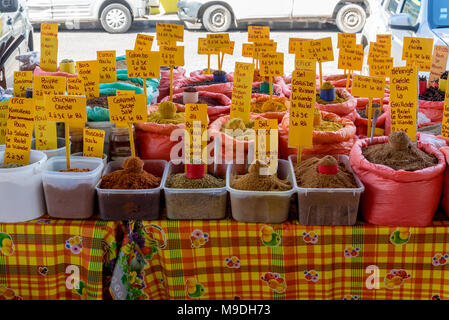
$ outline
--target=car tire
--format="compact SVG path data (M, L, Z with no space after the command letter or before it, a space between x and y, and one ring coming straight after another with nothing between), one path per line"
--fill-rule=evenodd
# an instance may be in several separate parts
M336 24L339 30L344 33L355 33L360 32L363 28L365 24L366 20L366 13L363 7L355 4L349 4L340 8L336 16Z
M122 33L126 32L130 29L132 22L132 17L131 13L127 7L121 4L114 3L107 6L103 9L101 13L100 20L102 26L104 30L110 33Z
M228 8L222 5L210 5L204 12L202 18L202 23L206 30L210 32L226 32L230 28L232 21L232 15Z

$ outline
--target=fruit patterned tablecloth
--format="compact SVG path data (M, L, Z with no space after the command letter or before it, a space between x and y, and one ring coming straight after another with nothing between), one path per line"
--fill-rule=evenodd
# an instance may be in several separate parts
M40 219L22 223L6 224L0 224L0 300L11 299L38 300L69 299L102 299L110 297L108 289L117 255L117 241L122 241L120 234L124 232L119 223L96 220L58 220L45 217Z
M449 299L449 221L435 221L432 226L424 228L406 228L380 227L361 223L347 227L340 226L332 227L304 226L294 222L275 224L240 223L229 219L218 221L172 221L166 220L141 222L129 226L128 234L124 239L111 282L111 293L115 299L362 299Z

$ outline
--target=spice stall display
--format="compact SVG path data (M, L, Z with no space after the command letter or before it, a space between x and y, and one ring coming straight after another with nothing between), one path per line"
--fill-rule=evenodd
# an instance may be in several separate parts
M103 176L96 187L98 198L98 205L100 218L104 220L151 220L158 219L161 210L161 198L162 182L165 178L164 174L166 170L166 161L162 160L142 160L136 157L131 157L123 161L112 161L107 165Z
M263 117L267 119L277 119L279 123L280 123L285 115L289 112L290 108L290 101L285 97L273 97L271 100L268 95L260 94L254 94L254 92L251 96L251 103L250 112L258 114Z
M313 157L297 163L297 155L292 155L288 158L294 170L294 187L297 191L298 195L298 214L300 223L306 225L353 225L356 223L360 198L364 190L364 186L359 179L353 172L350 165L348 156L343 155L327 156L321 158Z
M227 96L221 93L212 92L206 91L199 91L194 87L189 87L184 89L183 93L173 94L173 102L179 105L184 105L188 103L196 103L207 104L208 108L207 109L209 120L211 122L222 116L229 115L230 109L231 99ZM168 101L169 97L168 96L161 100L164 101Z
M391 133L389 137L375 137L371 146L370 139L359 140L355 143L350 155L351 166L364 185L365 189L361 204L362 211L364 219L372 224L395 226L425 226L430 224L440 201L443 183L443 174L446 166L444 155L431 145L418 141L416 146L411 143L410 139L403 131Z
M47 209L47 213L52 217L70 219L85 219L89 218L93 215L94 211L95 187L99 180L103 169L103 159L82 157L72 159L71 164L71 168L67 168L66 157L52 157L46 164L45 170L42 175L42 179L44 190Z
M186 87L195 87L199 91L205 91L225 94L226 96L231 97L232 94L233 76L234 75L226 73L225 79L218 79L217 76L214 80L214 74L204 74L192 77L185 78L176 80L173 81L173 94L182 93Z
M175 141L171 141L170 137L173 131L184 128L184 122L185 118L184 113L185 109L184 106L167 101L165 101L157 105L152 106L148 108L148 118L146 123L136 123L136 137L138 141L138 148L140 156L144 159L160 159L170 161L170 153L174 146L180 143L182 136L179 136L179 139Z
M344 154L348 155L355 141L356 128L353 122L347 119L338 116L332 113L324 111L319 111L316 107L313 137L313 148L302 148L302 154ZM289 114L286 114L279 126L279 141L280 155L282 159L287 159L289 155L297 154L297 149L288 147Z
M278 160L278 168L277 173L265 175L261 170L268 169L267 164L257 160L249 166L247 173L243 172L240 168L233 165L228 166L227 173L227 189L230 195L230 199L233 218L238 221L248 222L281 223L287 220L290 206L290 199L293 193L293 175L288 161L284 160Z
M316 105L319 110L329 112L336 114L341 117L349 118L350 120L354 120L354 117L352 115L357 105L356 99L351 96L348 91L342 88L334 88L334 86L328 82L325 82L319 91L316 95ZM332 99L323 99L323 96L321 96L321 91L326 90L331 90L334 89L335 93Z
M46 154L40 151L31 150L29 165L10 167L4 165L4 151L0 151L0 198L2 205L0 212L0 222L22 222L38 218L46 213L44 194L42 187L42 170L47 160Z
M427 87L424 91L424 87L420 81L419 94L419 110L423 113L429 118L431 122L441 122L443 117L444 103L445 96L445 92L442 88L444 85L435 84ZM447 71L440 76L439 82L443 84L447 78ZM441 80L442 77L446 77L446 79Z
M264 81L259 81L261 82L253 82L252 91L253 94L259 94L268 95L269 97L270 91L270 87L268 82ZM287 86L283 87L281 85L273 83L272 88L272 92L273 96L282 97L284 96L289 97L290 93L290 89ZM231 92L231 96L232 98L232 94Z

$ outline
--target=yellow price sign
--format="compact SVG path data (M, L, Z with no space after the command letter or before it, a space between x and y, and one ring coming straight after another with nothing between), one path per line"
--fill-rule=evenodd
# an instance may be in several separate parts
M250 109L251 101L252 87L254 72L254 64L248 63L236 62L235 67L232 98L230 110L230 119L237 118L242 119L245 123L249 122L250 118Z
M431 63L430 73L428 81L428 85L431 86L436 79L437 81L444 72L445 72L449 53L449 47L447 46L435 45L434 48Z
M85 95L84 81L80 76L76 77L67 78L67 94L70 95L81 95L79 96Z
M406 61L408 65L418 64L420 71L430 71L431 67L432 54L433 46L433 39L431 38L405 37L404 36L403 44L402 59Z
M263 76L283 76L284 72L284 54L277 52L267 52L259 54L260 60L260 74Z
M110 121L119 125L128 125L134 123L145 122L147 117L146 97L142 94L127 94L129 95L111 96L108 97L108 101L110 117Z
M9 101L7 100L3 100L5 101L0 101L0 145L4 145L5 143L6 132L7 128L8 112L8 107Z
M262 42L266 41L270 39L270 27L268 26L248 26L248 42Z
M176 46L172 47L165 46L161 47L160 46L161 63L162 65L167 66L183 66L185 62L184 61L184 46Z
M187 104L185 110L185 130L184 134L185 156L185 164L202 163L200 162L207 164L207 104Z
M346 69L356 71L361 71L363 66L364 51L362 45L356 45L350 48L344 47L339 50L338 67L340 69Z
M352 90L352 95L356 97L380 98L383 98L385 93L385 78L379 77L366 76L358 75L353 75Z
M338 39L337 48L340 49L347 48L351 48L355 46L356 44L356 34L354 33L338 33Z
M154 37L152 36L139 33L140 34L137 34L134 47L134 51L151 51L152 46L154 39Z
M218 54L218 50L211 48L207 45L207 39L205 38L198 38L198 54L203 55L207 55Z
M392 68L390 80L390 96L391 118L391 132L404 131L410 137L412 141L416 141L417 120L418 100L417 101L418 91L417 85L418 79L418 71L416 66L412 66L410 67L398 67Z
M97 58L99 70L99 77L100 83L110 83L117 82L116 65L116 51L97 51Z
M90 61L78 61L76 64L77 68L78 76L82 77L83 80L87 98L92 98L99 97L99 85L100 81L99 68L99 64L97 60L92 60Z
M310 39L300 38L289 38L289 46L288 53L292 54L296 54L298 49L298 44L299 44L305 41L310 41Z
M45 97L45 102L47 117L49 121L59 122L63 122L67 125L75 127L84 127L86 120L87 122L86 105L86 97L82 96L70 96L54 95L50 95Z
M58 41L57 37L49 36L41 36L41 51L40 66L42 70L49 72L56 72L58 67L57 65L58 55Z
M206 37L208 47L216 49L219 49L229 47L230 43L229 33L224 33L220 34L207 34L207 39Z
M26 97L26 88L31 87L32 87L33 83L33 72L31 71L15 71L14 73L13 94L15 97Z
M253 58L254 56L254 44L248 43L243 43L242 46L242 56L245 57Z
M303 70L316 71L316 60L310 59L295 59L295 70L299 69Z
M140 51L126 50L126 57L128 69L128 76L131 78L159 78L160 76L161 56L160 52L144 52Z
M390 77L391 70L393 67L393 58L391 57L373 57L369 63L369 68L370 76L381 77Z
M58 35L58 23L41 23L41 27L40 30L41 36L47 36L56 38Z
M304 41L305 59L315 59L320 62L334 61L332 42L331 36L326 38L308 41Z
M449 139L449 86L446 86L445 97L444 104L443 117L441 127L441 136L442 136Z
M35 76L33 84L33 97L37 100L44 100L45 95L64 95L66 90L66 78L59 76Z
M83 156L88 157L92 157L103 158L103 154L105 135L105 131L103 130L84 128L83 131Z
M268 119L266 120L255 120L255 159L267 164L269 166L267 172L261 172L258 174L272 175L277 172L278 162L278 126L277 119Z
M157 23L156 26L156 34L158 41L164 41L170 43L183 42L184 38L184 25L178 24Z
M316 62L308 59L309 63L305 62L302 64L309 68L305 69L296 69L292 75L291 100L291 104L289 124L289 146L298 147L313 147L313 134L314 112L314 108L316 97Z
M386 45L387 44L382 44L374 42L370 42L370 43L367 61L369 65L374 57L390 57L391 55L391 47Z
M277 48L277 43L272 40L270 40L270 41L254 43L254 58L259 59L259 54L261 53L272 52L276 52Z
M229 47L221 48L220 51L224 54L233 55L234 51L235 42L234 41L230 41L229 43Z
M6 133L5 144L4 164L14 163L18 164L27 165L29 164L29 159L31 144L34 121L35 111L34 99L20 98L12 97L14 98L9 99L8 110L8 116Z
M391 48L391 34L377 34L376 37L376 42L380 44L386 45L389 48Z

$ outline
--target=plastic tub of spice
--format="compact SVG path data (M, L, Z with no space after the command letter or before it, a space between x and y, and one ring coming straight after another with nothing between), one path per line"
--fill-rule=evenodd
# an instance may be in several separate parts
M284 183L287 179L290 189L287 186L284 191L262 191L240 190L233 188L233 182L238 173L235 164L228 166L227 173L227 189L230 194L232 213L233 218L238 221L247 222L270 223L281 223L288 219L290 204L290 198L294 192L293 185L293 174L288 161L279 159L278 162L277 179L279 183ZM259 184L247 186L249 189L253 187L257 188Z
M105 172L107 164L107 154L103 154L102 161L103 159L103 170L104 168L103 172ZM78 153L74 153L70 156L73 157L83 157L83 152L76 152Z
M200 179L191 182L191 188L186 187L186 178L180 175L184 174L185 164L181 164L175 165L172 161L168 165L167 175L163 185L168 219L188 220L193 219L222 219L226 216L227 193L226 186L224 181L212 175L210 170L206 180ZM170 176L180 174L176 179Z
M42 170L47 160L47 156L42 151L30 150L30 165L7 168L3 168L4 151L0 151L0 204L0 223L13 222L22 222L32 220L40 217L46 212L43 188L42 187Z
M347 171L354 177L356 188L306 188L298 186L296 176L294 179L294 187L298 195L298 210L299 222L304 225L353 225L356 223L361 194L365 191L362 183L353 171L350 165L349 157L345 155L333 155L339 164L343 164ZM294 164L297 160L297 155L290 155L289 160L295 177ZM324 156L315 156L320 158Z
M55 156L64 156L66 153L65 138L57 138L57 149L45 150L39 150L46 154L48 158L49 159ZM36 148L35 138L32 138L31 147L32 150L35 150Z
M70 162L73 172L60 172L66 169L66 157L56 156L49 160L43 173L43 183L48 214L53 217L57 218L72 219L87 219L93 215L95 194L95 187L99 180L103 169L103 160L98 158L88 157L71 157ZM88 170L90 171L79 172L83 170Z
M143 160L143 170L160 179L156 188L136 189L140 187L138 182L128 181L127 184L136 184L134 189L110 189L102 188L102 181L99 181L96 187L98 197L99 211L100 218L104 220L154 220L159 218L161 205L161 195L162 185L166 176L167 161L163 160ZM104 172L105 175L122 169L124 161L113 161L109 162Z

